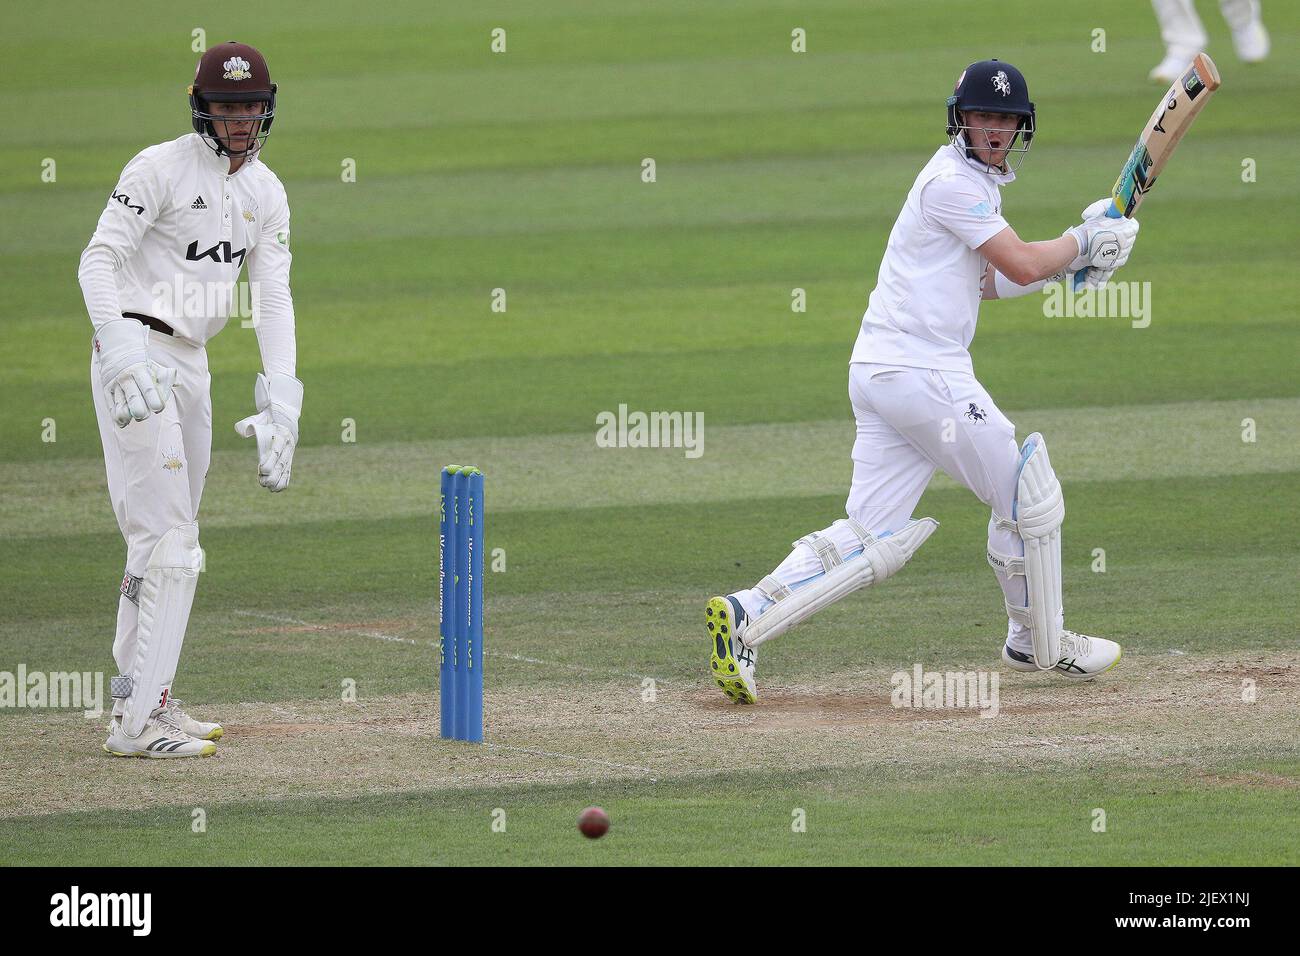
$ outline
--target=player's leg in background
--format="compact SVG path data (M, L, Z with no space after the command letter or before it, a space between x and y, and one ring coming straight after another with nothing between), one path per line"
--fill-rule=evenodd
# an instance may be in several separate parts
M1234 47L1238 56L1243 62L1250 63L1260 62L1267 58L1270 50L1270 39L1262 20L1260 0L1220 0L1220 9L1232 33Z
M1205 49L1207 42L1207 34L1194 6L1193 0L1152 0L1152 5L1160 27L1161 37L1165 46L1165 57L1151 72L1149 78L1162 84L1172 83L1198 53Z

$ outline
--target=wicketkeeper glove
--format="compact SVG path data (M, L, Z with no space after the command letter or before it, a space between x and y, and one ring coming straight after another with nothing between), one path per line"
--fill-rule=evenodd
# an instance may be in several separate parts
M242 437L255 437L258 451L258 481L272 492L282 491L290 482L292 459L298 436L298 420L300 416L303 396L303 384L292 376L280 373L266 375L258 373L255 387L255 403L258 413L235 423L236 432Z
M123 318L105 323L95 330L94 343L101 383L105 390L109 408L117 425L125 428L132 420L143 421L152 413L162 413L171 394L177 373L175 369L162 366L148 358L148 329L136 319Z

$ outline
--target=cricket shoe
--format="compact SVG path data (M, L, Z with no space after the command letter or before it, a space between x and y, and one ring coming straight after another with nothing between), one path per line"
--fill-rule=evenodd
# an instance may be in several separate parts
M127 737L122 731L120 720L115 718L110 725L110 735L102 747L110 755L122 757L158 758L205 757L213 755L216 751L216 744L197 739L182 730L178 723L168 711L162 709L147 720L142 733L136 738Z
M1193 48L1188 49L1181 48L1174 50L1170 50L1162 61L1149 72L1149 79L1161 85L1168 85L1179 79L1186 70L1199 51Z
M1061 656L1053 670L1069 679L1087 681L1115 666L1121 658L1122 650L1120 644L1107 639L1087 636L1065 629L1061 637ZM1024 654L1004 644L1002 656L1003 662L1012 669L1027 672L1035 672L1039 670L1032 655Z
M219 723L199 721L191 717L184 711L182 703L179 699L169 698L165 709L172 717L182 731L197 739L216 742L224 736L224 730ZM118 718L114 717L108 726L108 731L112 733Z
M173 698L169 698L166 705L166 710L175 720L180 729L196 739L215 742L224 735L224 730L219 723L199 721L191 717L184 711L180 700Z
M756 651L744 645L741 639L747 622L747 614L735 598L715 596L706 603L706 629L712 642L711 673L718 686L736 703L753 704L757 698L755 676Z
M1232 33L1234 46L1240 60L1245 63L1256 63L1261 62L1267 58L1270 51L1270 39L1267 30L1259 20L1254 19L1241 29L1233 29Z

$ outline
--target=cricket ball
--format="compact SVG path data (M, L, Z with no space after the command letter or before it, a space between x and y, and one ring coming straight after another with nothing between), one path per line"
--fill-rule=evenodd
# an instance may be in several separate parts
M608 815L602 808L593 806L583 810L578 819L578 829L588 838L595 839L604 835L609 828L610 823Z

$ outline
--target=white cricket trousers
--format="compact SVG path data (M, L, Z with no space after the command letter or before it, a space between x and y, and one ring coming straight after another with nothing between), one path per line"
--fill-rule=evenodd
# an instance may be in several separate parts
M897 531L907 523L937 468L970 490L997 515L1009 518L1017 487L1019 452L1014 427L971 373L899 366L858 363L850 364L849 391L856 421L852 482L845 511L874 535ZM807 547L796 547L772 574L791 589L823 572L821 561ZM999 528L990 516L988 533L990 548L1005 554L1023 555L1022 540L1013 532ZM1026 602L1025 579L994 570L1007 600L1022 607ZM861 543L849 528L841 524L824 530L845 556L860 550ZM748 615L755 616L770 604L759 591L752 589L737 593ZM1015 649L1029 652L1032 646L1027 628L1009 620L1008 639Z
M164 411L120 429L113 420L101 382L96 352L91 350L91 386L104 454L110 500L126 546L126 575L142 577L153 549L162 536L173 527L196 521L211 456L211 424L210 379L205 348L151 329L148 333L150 359L178 371L174 387ZM121 674L129 674L136 652L138 605L120 593L113 653ZM115 713L121 715L125 702L115 701Z

